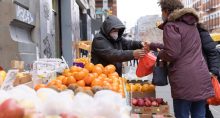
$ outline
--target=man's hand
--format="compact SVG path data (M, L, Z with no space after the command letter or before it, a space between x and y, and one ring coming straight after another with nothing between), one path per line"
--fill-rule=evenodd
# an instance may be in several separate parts
M151 51L150 50L150 43L148 42L141 42L142 45L144 50L147 52Z
M145 52L147 51L142 49L138 49L133 51L133 55L135 59L138 59L145 56L147 52Z

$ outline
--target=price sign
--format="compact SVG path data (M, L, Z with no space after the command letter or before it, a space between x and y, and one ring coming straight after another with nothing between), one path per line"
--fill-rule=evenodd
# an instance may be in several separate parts
M13 84L16 78L16 74L18 73L18 70L9 70L6 76L5 80L2 85L1 88L3 90L9 90L13 88Z

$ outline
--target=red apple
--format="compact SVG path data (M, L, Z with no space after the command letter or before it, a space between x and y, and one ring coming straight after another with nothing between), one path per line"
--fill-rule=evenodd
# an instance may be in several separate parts
M163 102L163 98L156 98L156 100L158 104L162 104Z
M157 107L160 105L155 101L153 101L152 104L152 106Z
M143 99L138 99L138 104L137 102L138 106L143 107L141 106L145 106L145 103Z
M19 106L16 102L16 101L12 99L8 99L4 101L0 106L0 118L23 118L24 116L24 109Z
M132 105L137 106L138 100L134 98L132 98L131 103L132 101Z
M152 104L151 103L148 99L146 102L145 100L145 106L147 107L151 107Z
M151 102L155 101L155 98L154 97L150 97L149 99Z

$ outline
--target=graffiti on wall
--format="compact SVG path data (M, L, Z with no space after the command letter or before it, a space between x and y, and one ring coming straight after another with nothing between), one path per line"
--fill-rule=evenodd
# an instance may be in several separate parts
M49 4L50 3L46 2L45 3L43 6L44 15L45 19L49 20L50 15L50 11Z
M55 26L54 20L52 6L52 0L41 0L40 18L41 24L41 56L46 56L48 58L54 58L55 56L55 28L54 24Z
M43 43L45 47L43 51L45 56L48 58L51 58L52 57L52 53L50 43L48 38L47 36L44 40L43 38Z
M16 18L21 21L26 23L30 24L34 22L34 19L30 11L27 10L17 5L16 6Z

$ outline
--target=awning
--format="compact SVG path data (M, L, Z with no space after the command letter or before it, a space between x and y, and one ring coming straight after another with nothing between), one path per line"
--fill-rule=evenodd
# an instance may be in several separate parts
M215 41L220 41L220 33L215 33L211 34L212 39Z

